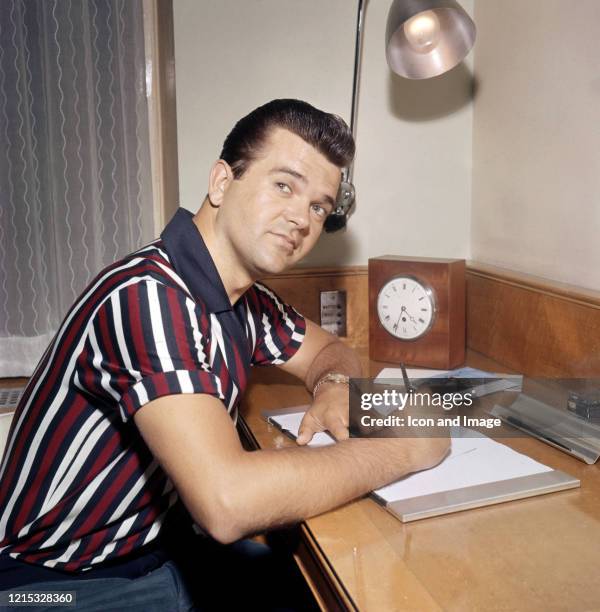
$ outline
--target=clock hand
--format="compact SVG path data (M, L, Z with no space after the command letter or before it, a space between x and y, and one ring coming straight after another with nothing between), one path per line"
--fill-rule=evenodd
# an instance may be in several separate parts
M409 313L405 306L401 306L401 312L400 316L402 316L402 313L405 313L411 321L411 322L416 323L416 319L412 316Z

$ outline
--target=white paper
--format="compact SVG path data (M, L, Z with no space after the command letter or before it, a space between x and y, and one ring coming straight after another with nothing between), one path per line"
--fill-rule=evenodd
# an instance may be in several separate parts
M271 417L270 421L275 421L282 430L290 433L295 438L297 437L300 424L305 412L299 412L290 414L282 415L275 417ZM333 444L336 442L328 433L320 432L315 434L308 446L324 446Z
M406 368L407 378L412 379L441 378L489 378L500 378L510 380L514 385L522 383L522 376L513 374L493 373L469 367L463 367L452 370L438 370L432 369L410 368ZM380 372L375 380L376 383L385 383L387 379L403 380L402 371L400 368L384 368Z
M434 468L413 474L376 491L377 495L388 502L401 500L473 486L551 471L550 468L487 437L475 438L458 438L452 437L452 452L444 461Z
M375 490L376 494L386 502L396 501L478 485L551 471L551 468L511 449L505 445L497 442L477 432L470 432L474 437L463 437L470 431L463 428L452 428L451 452L438 466L408 476L385 487ZM304 412L299 412L270 418L296 438ZM328 434L318 432L308 446L322 446L336 443Z
M445 375L451 375L452 371L448 370L421 369L413 368L407 368L406 371L408 379L437 377ZM399 368L383 368L374 381L376 383L385 383L387 379L395 379L401 381L403 380L402 370Z

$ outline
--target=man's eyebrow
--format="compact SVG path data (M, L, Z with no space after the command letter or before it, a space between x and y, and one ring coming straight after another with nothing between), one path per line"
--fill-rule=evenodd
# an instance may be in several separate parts
M283 173L289 174L294 177L304 182L308 182L306 177L300 173L288 167L284 166L285 167L277 167L270 171L270 174Z
M334 207L335 209L335 201L332 197L328 195L324 195L323 198L324 202L330 204L333 210Z
M309 180L302 174L293 169L285 166L272 169L269 174L284 173L288 174L292 176L305 183ZM322 196L323 202L329 204L332 208L335 208L335 199L326 194Z

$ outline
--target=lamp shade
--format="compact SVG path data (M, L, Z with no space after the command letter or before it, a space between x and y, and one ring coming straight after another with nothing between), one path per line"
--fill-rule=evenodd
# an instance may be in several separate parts
M461 6L455 0L394 0L389 11L386 32L386 55L389 66L393 71L401 76L412 79L425 79L445 73L463 60L474 44L476 33L475 24Z

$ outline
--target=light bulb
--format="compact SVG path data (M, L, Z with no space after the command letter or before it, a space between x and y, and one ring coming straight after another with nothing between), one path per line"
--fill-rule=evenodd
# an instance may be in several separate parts
M427 10L416 15L407 21L404 25L404 33L409 44L417 53L428 53L436 47L439 41L440 35L440 25L439 20L433 11Z

